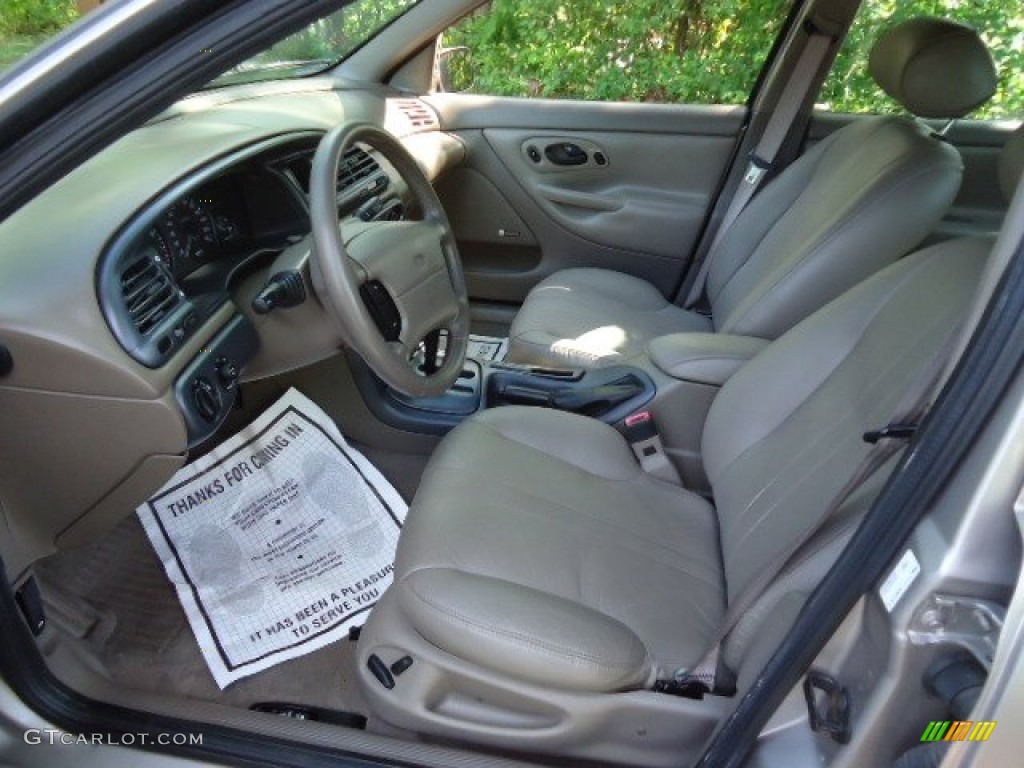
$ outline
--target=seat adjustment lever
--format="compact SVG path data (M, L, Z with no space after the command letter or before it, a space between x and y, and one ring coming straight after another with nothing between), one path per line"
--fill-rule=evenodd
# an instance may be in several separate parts
M883 439L891 439L908 440L914 435L917 429L917 424L908 424L898 423L896 424L891 424L876 430L872 430L864 433L862 439L866 442L873 445Z

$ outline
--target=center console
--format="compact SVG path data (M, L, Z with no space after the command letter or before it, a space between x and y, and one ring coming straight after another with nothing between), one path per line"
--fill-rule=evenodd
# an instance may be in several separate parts
M702 440L705 423L716 395L729 379L769 343L764 339L717 333L677 333L652 339L638 365L616 365L593 369L557 369L468 359L458 380L448 392L436 398L409 398L386 387L355 354L349 352L349 368L367 406L377 420L404 432L442 436L477 411L503 405L528 405L574 412L612 424L626 435L633 447L639 446L637 420L645 418L655 430L667 458L684 486L699 493L710 493L702 457Z
M580 369L562 370L500 363L489 365L485 396L485 406L506 405L531 405L578 413L611 423L618 422L651 400L656 392L655 384L649 375L640 368L622 365L584 371Z
M467 417L482 409L504 405L530 405L578 413L612 423L620 421L652 400L656 393L655 383L648 373L637 367L622 365L590 370L574 369L555 369L506 363L491 363L467 358L463 371L452 388L442 395L428 398L412 398L397 392L383 384L358 356L350 355L350 363L357 383L370 409L378 419L393 427L404 431L429 434L444 434Z

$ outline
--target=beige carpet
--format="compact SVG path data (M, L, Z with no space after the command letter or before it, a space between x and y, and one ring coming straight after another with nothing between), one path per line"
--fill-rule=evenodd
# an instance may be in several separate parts
M256 702L279 701L363 714L367 713L354 676L354 642L343 641L236 682L221 691L212 678L174 592L135 515L130 516L95 546L61 553L38 563L35 568L51 624L71 641L79 644L105 669L113 681L124 686L247 707Z

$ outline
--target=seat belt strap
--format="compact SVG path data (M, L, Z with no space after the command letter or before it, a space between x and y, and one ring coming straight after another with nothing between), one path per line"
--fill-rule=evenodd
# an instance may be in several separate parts
M749 156L747 169L728 206L688 295L684 306L691 308L701 299L717 246L758 190L766 174L772 167L824 62L834 40L832 36L823 32L809 22L806 27L809 37L791 76L784 89L754 151Z
M851 476L831 500L818 520L764 566L733 603L729 605L723 619L708 645L708 649L693 668L677 672L672 679L658 681L655 685L656 691L697 698L708 692L714 692L722 643L742 618L766 592L780 574L793 562L800 551L842 507L844 503L892 457L903 448L930 407L944 380L943 376L963 329L962 321L949 334L921 374L906 391L887 427L865 433L863 438L871 447Z

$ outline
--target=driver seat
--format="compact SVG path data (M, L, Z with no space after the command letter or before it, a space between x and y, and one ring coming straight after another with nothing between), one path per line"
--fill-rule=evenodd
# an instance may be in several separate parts
M710 311L707 315L672 304L646 280L607 269L579 268L558 271L531 289L510 328L509 361L555 367L594 367L627 362L640 356L652 338L676 332L718 332L774 339L832 299L917 246L945 214L959 189L963 167L958 151L923 124L898 116L883 116L852 123L823 140L773 180L749 203L710 252L706 291ZM960 118L989 99L997 87L994 66L983 42L973 29L948 21L920 17L895 26L880 38L871 53L868 70L882 89L914 115L932 118Z

